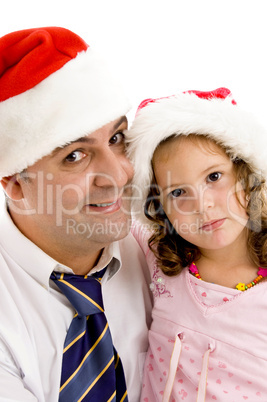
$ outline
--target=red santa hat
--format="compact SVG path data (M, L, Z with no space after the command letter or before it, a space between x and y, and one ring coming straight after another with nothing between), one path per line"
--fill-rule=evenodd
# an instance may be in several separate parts
M211 92L193 91L184 92L173 96L156 99L147 99L140 104L134 121L126 136L128 147L129 156L133 163L135 170L133 208L134 214L143 219L144 204L148 193L153 174L151 163L154 152L159 143L173 135L203 134L212 139L217 143L227 147L232 158L238 157L249 163L253 169L267 179L267 132L256 120L254 116L243 110L236 104L229 89L225 88L219 88Z
M74 140L91 133L108 123L126 114L130 110L130 105L119 85L110 74L104 61L76 34L66 29L58 27L47 27L19 31L8 34L0 39L0 161L0 177L8 176L21 171L52 151Z

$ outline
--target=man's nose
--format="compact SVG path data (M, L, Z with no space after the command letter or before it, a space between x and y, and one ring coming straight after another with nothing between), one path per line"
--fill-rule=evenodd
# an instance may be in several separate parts
M130 162L123 153L118 155L108 148L102 155L98 163L98 172L96 172L94 181L96 186L101 187L116 187L121 188L130 183L132 179L133 175L133 168Z

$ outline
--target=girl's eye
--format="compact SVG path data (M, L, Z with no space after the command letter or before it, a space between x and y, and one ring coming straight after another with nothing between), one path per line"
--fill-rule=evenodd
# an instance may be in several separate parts
M173 198L177 198L181 196L181 195L185 193L185 191L181 189L176 189L174 190L170 193Z
M70 153L65 159L66 162L71 163L79 162L81 160L86 157L86 154L84 152L80 151L74 151Z
M212 174L208 175L207 180L209 182L215 182L219 180L221 178L222 174L219 172L213 172L215 173L210 173Z
M120 144L125 142L125 135L121 132L119 132L115 134L110 138L110 144L114 145L115 144Z

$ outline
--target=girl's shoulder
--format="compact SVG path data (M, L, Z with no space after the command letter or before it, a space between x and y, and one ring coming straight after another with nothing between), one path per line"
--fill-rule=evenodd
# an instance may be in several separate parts
M145 255L147 255L150 250L148 244L149 238L151 237L152 233L148 228L148 227L139 221L135 219L133 219L131 227L131 232L137 242L142 249Z
M154 269L157 264L156 262L156 258L154 254L149 247L149 239L153 233L148 227L148 226L144 224L137 220L133 220L131 229L131 233L139 245L143 252L145 256L148 267L151 274L151 276L154 270Z

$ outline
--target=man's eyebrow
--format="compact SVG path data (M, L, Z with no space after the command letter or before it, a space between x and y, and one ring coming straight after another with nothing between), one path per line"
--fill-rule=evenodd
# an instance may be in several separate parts
M69 142L65 145L61 147L56 148L51 154L51 156L53 156L60 151L73 144L76 143L80 142L81 143L94 144L96 141L96 139L92 138L89 136L84 136ZM114 131L123 123L128 123L126 116L122 116L114 125L112 128L112 131Z
M119 122L116 122L113 128L113 130L115 130L123 123L128 123L128 121L126 117L127 116L123 116L117 121Z
M67 144L68 145L78 142L87 143L92 144L96 142L94 138L92 138L89 136L85 136L74 140ZM126 116L122 116L114 125L112 128L112 131L115 131L122 123L126 123L128 122Z
M84 136L86 137L82 137L69 142L62 146L56 148L52 151L51 156L52 157L59 153L59 152L63 151L68 147L73 144L80 142L81 143L85 143L92 144L96 142L96 140L92 138L88 137Z
M84 137L81 137L70 142L66 144L67 145L61 148L64 149L66 147L75 143L81 142L82 143L87 143L92 144L96 142L97 141L93 138L86 136L82 136Z

